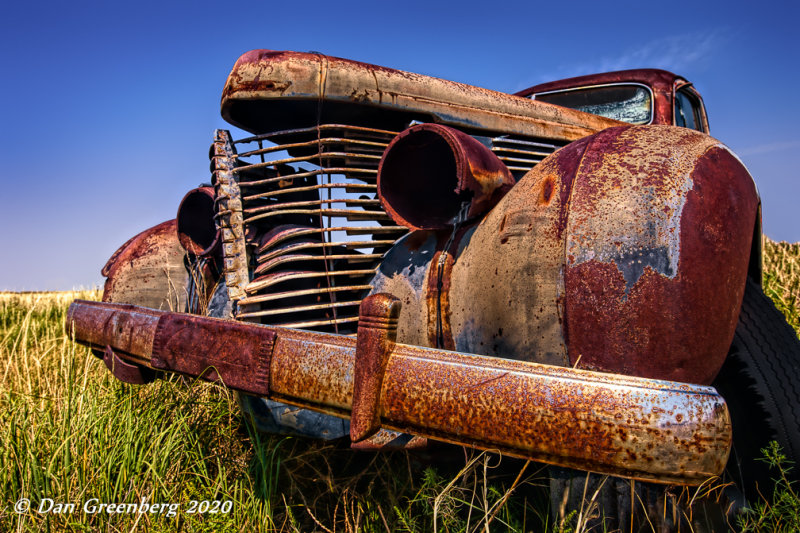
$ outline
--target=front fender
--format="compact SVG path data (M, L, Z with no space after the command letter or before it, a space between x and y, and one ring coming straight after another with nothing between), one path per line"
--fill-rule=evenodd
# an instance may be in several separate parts
M571 195L570 212L566 233L565 306L571 365L581 356L585 367L645 376L710 384L727 355L735 331L744 291L759 200L754 182L743 164L728 148L707 135L683 128L665 126L607 130L594 137L582 158Z
M187 309L189 277L185 263L186 253L178 239L176 221L174 219L162 223L141 232L122 245L112 256L100 272L107 278L104 286L103 301L127 303L156 309L182 311Z

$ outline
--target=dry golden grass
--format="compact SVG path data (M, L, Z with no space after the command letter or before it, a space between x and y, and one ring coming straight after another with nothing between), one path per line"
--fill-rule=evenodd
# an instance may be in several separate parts
M776 306L785 316L788 322L796 331L800 331L800 243L775 242L764 236L762 241L764 278L763 283L764 292L772 299Z

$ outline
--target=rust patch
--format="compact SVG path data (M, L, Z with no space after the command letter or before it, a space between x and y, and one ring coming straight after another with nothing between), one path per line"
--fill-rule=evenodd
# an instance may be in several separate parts
M220 382L231 388L256 395L268 396L270 388L270 362L276 334L245 323L212 319L176 313L167 313L159 319L154 337L151 361L153 368L175 372L190 376L200 376L209 381Z
M570 362L581 367L646 377L709 384L724 360L734 332L744 286L757 201L752 179L735 157L713 139L689 130L656 126L643 133L640 128L607 130L597 136L579 171L572 198L565 278ZM618 166L610 172L610 161Z
M359 317L354 369L354 380L350 435L352 442L358 442L373 436L380 428L380 397L386 366L397 335L397 324L401 306L398 299L388 294L383 293L369 296L360 303Z
M148 229L135 236L116 251L103 269L107 277L104 287L103 301L130 303L158 309L185 309L187 304L188 275L184 263L186 253L178 241L176 220L172 219Z
M586 150L590 142L589 138L574 142L553 154L557 171L557 175L560 180L559 191L560 199L557 224L557 238L561 239L566 231L570 202L570 197L572 190L574 180Z
M453 254L441 251L437 251L430 264L427 280L425 295L428 312L428 341L430 346L452 350L456 349L452 333L450 321L450 299L451 275L454 262Z
M101 276L107 277L115 264L117 259L130 244L135 240L140 237L141 234L137 234L129 239L116 250L107 261L101 270Z
M175 219L169 220L143 231L130 239L114 252L101 271L102 276L112 277L115 271L120 265L137 260L142 257L154 254L163 245L164 241L168 241L173 235L177 235L177 224Z
M425 449L428 445L428 439L417 435L412 435L389 430L382 429L370 437L361 441L351 443L351 448L360 451L367 451L371 452L382 451L380 452L399 450L418 450Z
M548 176L543 183L539 201L540 204L543 205L549 204L553 193L555 176Z
M429 265L424 293L427 309L427 329L429 346L451 350L455 350L455 341L452 333L450 295L452 282L451 277L460 244L465 235L471 230L472 226L454 228L453 232L448 237L447 232L437 232L437 249Z

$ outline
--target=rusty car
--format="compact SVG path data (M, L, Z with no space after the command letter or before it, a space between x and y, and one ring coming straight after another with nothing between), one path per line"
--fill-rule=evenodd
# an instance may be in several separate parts
M243 410L265 431L350 440L357 449L418 448L432 440L488 449L553 465L552 490L558 501L574 501L566 493L591 472L660 485L699 485L712 476L727 476L744 492L762 477L752 460L767 440L776 439L791 458L800 452L800 407L794 383L800 382L800 349L796 335L761 290L761 206L755 182L735 153L711 136L701 95L687 80L663 70L644 69L594 75L542 84L513 95L321 54L253 50L237 60L222 90L221 113L228 123L249 133L236 140L228 130L216 130L210 152L210 180L185 195L174 218L139 234L119 248L101 270L106 279L102 302L74 301L67 324L75 340L91 347L121 381L143 384L169 372L215 381L240 392Z

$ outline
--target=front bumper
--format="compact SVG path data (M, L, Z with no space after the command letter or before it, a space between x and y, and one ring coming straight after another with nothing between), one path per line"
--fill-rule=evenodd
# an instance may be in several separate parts
M75 341L104 352L106 364L120 378L132 382L145 382L153 370L177 373L219 383L238 391L351 419L350 434L355 443L370 437L381 427L556 465L662 483L696 485L722 472L727 461L731 439L731 423L724 399L711 387L625 376L404 345L394 342L399 304L391 295L379 294L366 298L360 308L357 338L154 310L125 304L76 301L69 308L67 329Z

